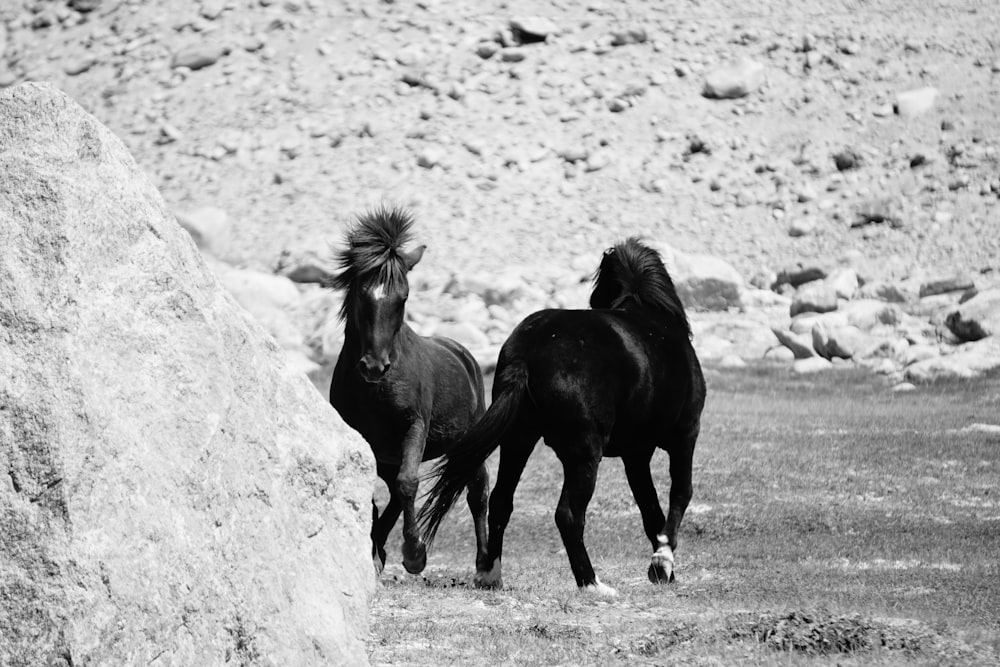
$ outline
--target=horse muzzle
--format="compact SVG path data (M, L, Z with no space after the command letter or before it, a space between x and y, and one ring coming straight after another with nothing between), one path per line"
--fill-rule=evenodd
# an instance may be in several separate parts
M390 369L391 364L387 356L383 357L377 357L365 354L358 362L358 369L360 374L365 381L371 383L375 383L381 380Z

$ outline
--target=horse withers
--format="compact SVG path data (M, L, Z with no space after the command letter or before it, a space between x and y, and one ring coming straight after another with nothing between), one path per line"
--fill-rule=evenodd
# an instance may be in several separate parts
M465 430L485 412L483 379L480 367L464 346L444 337L421 337L405 322L404 311L409 292L407 273L421 260L425 246L406 251L413 223L411 213L398 208L380 207L361 215L346 234L347 245L337 256L340 271L330 286L345 291L340 314L345 323L345 340L331 381L330 402L344 420L368 441L376 459L377 473L387 484L391 499L380 514L373 497L372 558L379 573L386 561L385 543L399 516L403 514L403 565L409 573L420 573L426 565L426 549L418 534L414 505L418 490L420 462L438 457L451 449ZM487 526L488 472L482 463L467 474L468 504L474 519L477 544L477 571L485 567Z
M647 576L655 583L674 581L674 555L679 527L692 495L692 462L706 391L703 374L692 344L689 323L672 281L657 253L633 237L605 251L596 275L589 310L543 310L530 315L516 327L500 351L491 407L432 473L437 476L419 516L423 540L430 544L440 523L466 483L495 449L500 448L499 468L489 504L489 535L485 566L477 569L475 582L480 588L501 588L501 559L505 529L512 511L514 492L529 456L540 437L554 450L563 467L564 483L554 516L579 588L610 596L616 592L597 578L584 543L585 512L595 488L598 466L603 457L620 457L653 552ZM657 448L668 451L671 483L667 517L662 511L650 472L651 457Z

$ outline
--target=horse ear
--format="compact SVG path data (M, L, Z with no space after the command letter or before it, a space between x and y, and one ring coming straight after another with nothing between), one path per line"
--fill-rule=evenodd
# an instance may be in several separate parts
M406 267L407 271L412 270L416 264L420 261L426 248L426 245L422 245L409 252L400 253Z

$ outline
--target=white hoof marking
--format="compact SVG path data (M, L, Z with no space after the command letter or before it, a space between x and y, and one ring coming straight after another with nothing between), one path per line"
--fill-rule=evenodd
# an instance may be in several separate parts
M580 587L580 591L587 594L593 594L602 597L613 597L617 596L617 591L613 588L600 582L600 580L595 578L595 582L596 583Z
M668 545L661 542L661 546L654 552L651 561L651 567L661 572L660 577L669 581L674 571L674 555L672 550Z

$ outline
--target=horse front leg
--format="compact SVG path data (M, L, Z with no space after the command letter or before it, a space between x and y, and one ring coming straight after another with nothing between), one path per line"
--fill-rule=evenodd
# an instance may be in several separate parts
M652 583L667 583L674 580L674 566L673 549L669 544L666 536L665 519L650 472L650 462L653 451L643 452L623 457L626 477L642 517L644 531L652 546L653 554L647 575Z
M377 467L378 476L387 484L390 496L389 502L380 514L374 500L372 501L373 515L373 520L371 536L372 540L372 555L377 574L381 574L386 562L386 554L385 545L389 535L396 523L402 510L402 504L396 483L399 467L380 464Z
M423 421L417 420L411 425L404 438L402 448L402 463L396 480L396 484L402 505L404 542L402 547L404 568L411 574L419 574L426 567L426 548L419 536L419 532L416 520L415 505L419 483L419 466L423 459L426 435L426 426Z

